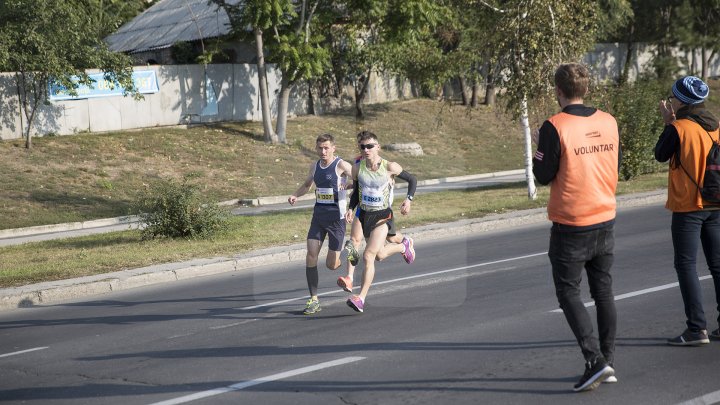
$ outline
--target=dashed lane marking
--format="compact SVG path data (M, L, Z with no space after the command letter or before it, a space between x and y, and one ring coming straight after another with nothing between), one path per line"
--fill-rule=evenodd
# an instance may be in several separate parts
M720 390L689 400L676 405L708 405L715 404L720 402Z
M230 392L242 390L246 388L291 377L309 373L328 368L355 362L366 359L364 357L347 357L339 359L317 364L264 377L242 382L228 386L204 391L176 398L157 402L150 405L172 405L181 404Z
M677 282L667 284L627 293L615 296L615 301L655 292L680 286L678 282ZM592 302L583 303L585 307L590 307L595 305L594 301ZM699 280L704 280L711 278L710 274L705 276L699 277ZM556 309L548 312L560 313L563 312L562 309Z
M21 354L42 350L50 348L48 347L35 347L37 348L33 348L25 350L9 353L4 354L0 354L0 358L8 357Z
M548 254L545 252L539 252L541 253L536 253L488 262L481 263L433 272L404 277L373 283L374 286L396 283L414 279L432 277L440 274L444 274L480 267L520 260ZM252 306L235 308L241 310L251 310L264 307L276 306L290 302L305 300L309 298L308 294L303 296L291 298ZM336 293L343 290L339 289L318 294L318 296L324 296Z

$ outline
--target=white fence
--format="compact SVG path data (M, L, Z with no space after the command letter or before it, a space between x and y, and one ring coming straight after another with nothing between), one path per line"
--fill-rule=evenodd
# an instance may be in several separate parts
M247 64L219 64L207 66L206 70L200 65L169 65L136 67L135 70L155 70L160 92L144 95L144 100L135 100L131 97L116 96L54 101L47 105L40 105L30 133L37 135L51 134L64 135L85 132L101 132L205 122L236 121L260 121L262 117L256 65ZM16 139L22 137L22 127L28 123L21 115L13 73L0 73L0 139ZM375 103L390 101L412 96L411 86L404 80L393 78L382 78L373 76L366 102ZM288 115L307 115L308 107L307 85L298 85L291 93ZM277 116L277 94L280 89L280 72L271 66L268 70L268 83L273 116ZM315 100L315 108L321 111L349 105L353 101L346 97L335 100L329 99ZM206 74L214 88L217 102L217 111L210 114L204 114L207 104L205 93Z

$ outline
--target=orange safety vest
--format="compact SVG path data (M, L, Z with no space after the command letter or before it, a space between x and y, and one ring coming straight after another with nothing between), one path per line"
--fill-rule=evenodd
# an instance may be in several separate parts
M698 188L693 180L702 185L704 181L704 175L707 155L712 145L711 141L706 132L700 125L688 119L678 119L672 123L678 133L680 145L680 151L679 155L682 166L671 164L668 175L668 196L665 207L674 212L691 212L703 209L703 202ZM714 139L718 139L719 130L709 132ZM675 157L670 160L672 164ZM692 176L692 181L689 176Z
M548 217L551 221L566 225L577 226L586 226L593 225L614 219L616 215L616 205L615 194L618 178L619 133L615 117L598 109L594 114L588 117L577 116L562 112L555 115L548 120L557 130L560 141L560 159L558 171L551 184L550 198L548 204Z

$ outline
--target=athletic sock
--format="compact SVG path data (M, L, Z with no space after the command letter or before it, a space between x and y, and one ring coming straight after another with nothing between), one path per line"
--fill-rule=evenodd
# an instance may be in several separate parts
M317 291L319 282L319 277L317 265L312 267L306 267L306 277L310 294L311 297L317 295Z

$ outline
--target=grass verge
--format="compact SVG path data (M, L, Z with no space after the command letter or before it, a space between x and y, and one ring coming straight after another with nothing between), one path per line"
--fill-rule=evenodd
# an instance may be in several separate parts
M383 157L398 161L421 180L522 168L523 163L522 134L518 126L486 105L471 109L459 105L422 99L392 103L368 106L366 119L358 122L350 111L317 116L304 116L288 120L287 144L269 145L262 140L262 124L257 122L224 123L185 129L161 128L100 134L82 134L71 136L40 137L33 140L33 150L24 150L22 139L0 142L0 216L0 229L80 221L126 215L143 191L161 179L179 179L191 175L211 202L292 193L304 179L312 162L317 159L314 149L315 138L320 134L328 132L336 136L338 155L349 160L356 155L355 134L366 128L378 134L382 144L416 142L423 148L424 156L410 157L383 150Z
M54 280L84 276L202 257L233 256L263 247L288 245L304 242L311 215L310 210L303 210L247 217L243 216L233 217L228 232L208 240L161 239L145 241L141 240L140 232L135 230L40 242L0 248L0 287L9 287ZM399 218L398 225L404 228L433 223L451 222L461 219L484 217L489 214L541 207L545 206L550 188L540 186L538 200L528 201L526 187L523 183L472 190L423 194L417 199L409 216ZM666 173L644 175L632 181L619 183L618 194L624 194L655 190L666 187Z

